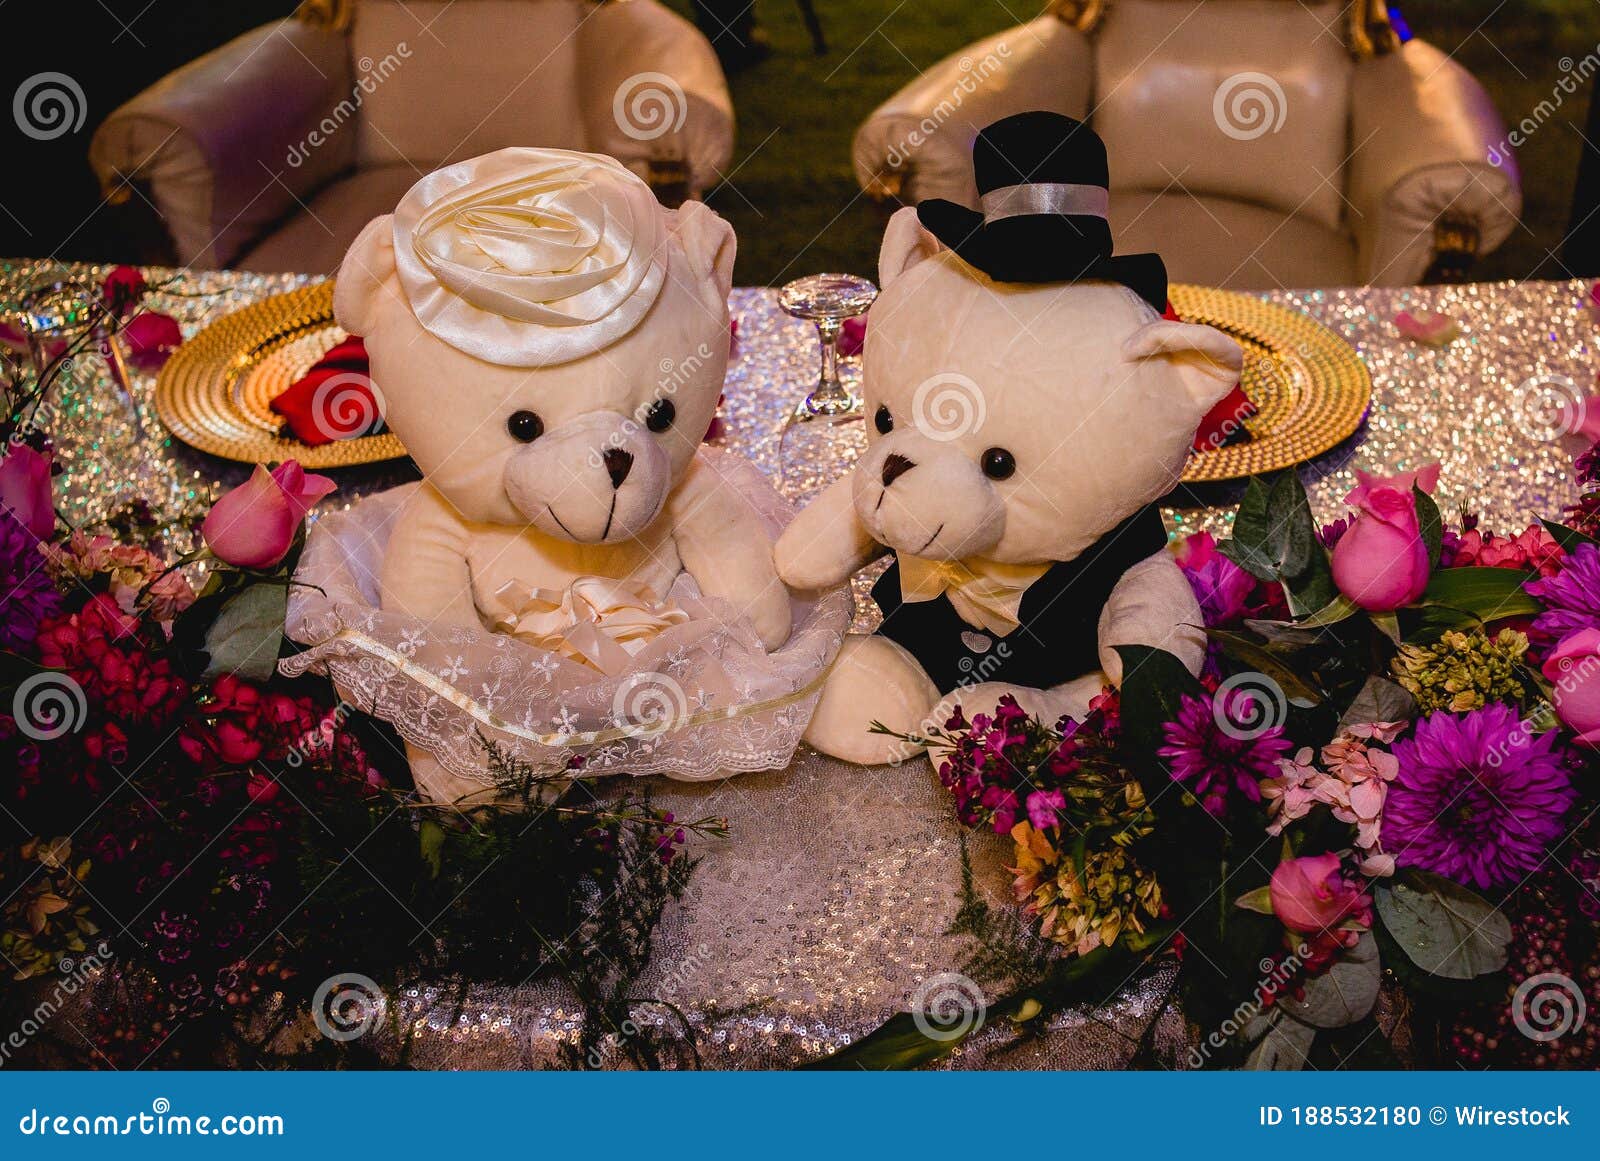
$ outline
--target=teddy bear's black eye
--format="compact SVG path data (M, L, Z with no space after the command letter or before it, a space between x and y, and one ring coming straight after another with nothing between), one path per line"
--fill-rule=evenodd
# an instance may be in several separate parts
M525 410L519 410L510 417L507 423L508 432L517 440L526 443L531 442L544 433L544 425L542 419L535 413Z
M874 418L875 427L880 434L888 434L894 428L894 421L892 415L886 405L880 405L876 411Z
M981 459L981 466L984 473L992 479L1003 480L1014 474L1016 466L1013 454L1003 448L991 447L984 452Z
M675 418L675 406L670 399L660 398L650 404L645 414L645 423L649 430L656 433L661 433L670 428Z

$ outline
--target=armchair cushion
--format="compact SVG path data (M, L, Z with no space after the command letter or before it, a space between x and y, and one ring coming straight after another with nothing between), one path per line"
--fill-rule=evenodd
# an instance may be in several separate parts
M977 42L937 63L875 110L856 132L852 152L856 176L864 189L881 189L885 175L905 172L910 180L900 195L910 202L938 196L975 208L978 197L972 170L971 144L980 128L1009 114L1030 109L1046 109L1081 119L1088 116L1093 67L1090 47L1083 34L1063 20L1048 14Z
M585 150L586 142L578 95L577 28L589 10L574 0L358 0L350 33L350 53L357 77L374 75L383 61L396 60L388 77L364 91L355 161L363 167L409 161L424 169L517 144Z
M1498 246L1517 224L1521 208L1520 178L1506 142L1506 129L1486 92L1472 75L1432 45L1414 39L1392 54L1361 62L1355 69L1352 123L1353 154L1350 177L1351 222L1360 245L1363 279L1383 286L1417 282L1431 263L1435 222L1444 217L1459 220L1477 229L1480 254Z
M322 189L309 203L305 212L298 212L245 253L236 263L238 269L266 272L290 271L335 274L346 252L364 226L375 217L390 212L422 174L407 164L399 164L358 170Z
M1112 189L1181 190L1196 196L1221 195L1266 206L1334 228L1340 226L1350 108L1351 64L1339 35L1345 7L1337 2L1297 3L1292 0L1117 0L1096 32L1096 125L1112 161Z
M266 226L298 208L297 202L348 165L354 146L354 127L348 124L351 87L345 36L292 19L259 27L180 68L114 111L95 133L88 159L104 187L112 192L125 181L148 185L155 206L167 223L181 264L221 268Z
M1227 198L1182 193L1118 190L1111 197L1110 217L1119 252L1159 251L1163 256L1172 280L1233 289L1272 290L1289 287L1358 285L1355 247L1348 235L1311 219Z
M734 113L724 74L711 44L690 22L654 0L631 0L627 3L604 3L584 19L578 34L579 84L589 151L612 155L643 176L653 158L683 159L688 165L690 189L698 192L713 186L730 165L734 142Z

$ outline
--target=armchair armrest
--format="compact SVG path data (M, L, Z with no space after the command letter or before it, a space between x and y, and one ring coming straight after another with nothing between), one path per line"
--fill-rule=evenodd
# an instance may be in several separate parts
M1032 21L974 43L931 67L872 112L855 133L852 150L855 172L862 189L875 198L898 197L909 203L937 196L972 206L978 204L969 148L979 129L1007 115L1037 109L1052 110L1081 119L1087 116L1093 75L1092 50L1086 36L1066 21L1048 13Z
M89 161L110 199L126 198L129 184L144 184L165 222L182 264L221 268L272 223L297 207L295 203L349 164L355 145L355 125L345 125L359 111L360 93L353 89L345 35L289 19L254 29L173 72L111 113L90 142Z
M1507 140L1507 130L1486 92L1470 73L1429 44L1414 39L1395 52L1358 62L1353 78L1352 156L1349 183L1352 228L1359 244L1360 269L1366 281L1384 286L1419 282L1438 254L1448 264L1459 264L1463 250L1484 254L1500 244L1517 224L1522 204L1520 177Z
M734 143L733 107L723 70L709 42L691 23L654 0L632 0L626 3L604 3L586 16L579 28L579 85L589 149L611 155L645 177L654 162L686 165L689 192L695 195L715 184L729 167Z

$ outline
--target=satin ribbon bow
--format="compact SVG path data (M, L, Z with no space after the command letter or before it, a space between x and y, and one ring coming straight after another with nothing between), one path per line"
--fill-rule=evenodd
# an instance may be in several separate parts
M494 592L490 612L495 630L615 676L630 669L633 656L667 629L690 621L690 612L677 604L656 599L649 589L611 578L584 575L572 581L566 589L531 588L511 580Z
M1019 609L1025 591L1050 568L1049 564L1010 564L979 558L956 561L934 561L902 553L898 556L902 599L909 603L929 601L946 594L957 614L968 623L1002 638L1019 627Z

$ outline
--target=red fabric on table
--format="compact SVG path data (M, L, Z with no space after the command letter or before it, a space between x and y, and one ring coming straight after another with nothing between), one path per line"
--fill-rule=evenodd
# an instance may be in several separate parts
M382 427L381 407L370 379L368 357L361 337L351 336L331 349L299 379L270 403L271 409L285 418L287 427L295 438L310 446L319 446L337 439L346 439L373 433Z
M1202 420L1192 445L1194 451L1212 450L1250 440L1251 436L1244 424L1245 420L1253 418L1259 410L1243 391L1241 384L1236 383L1227 395L1212 408ZM1183 321L1169 301L1162 317L1170 321Z

